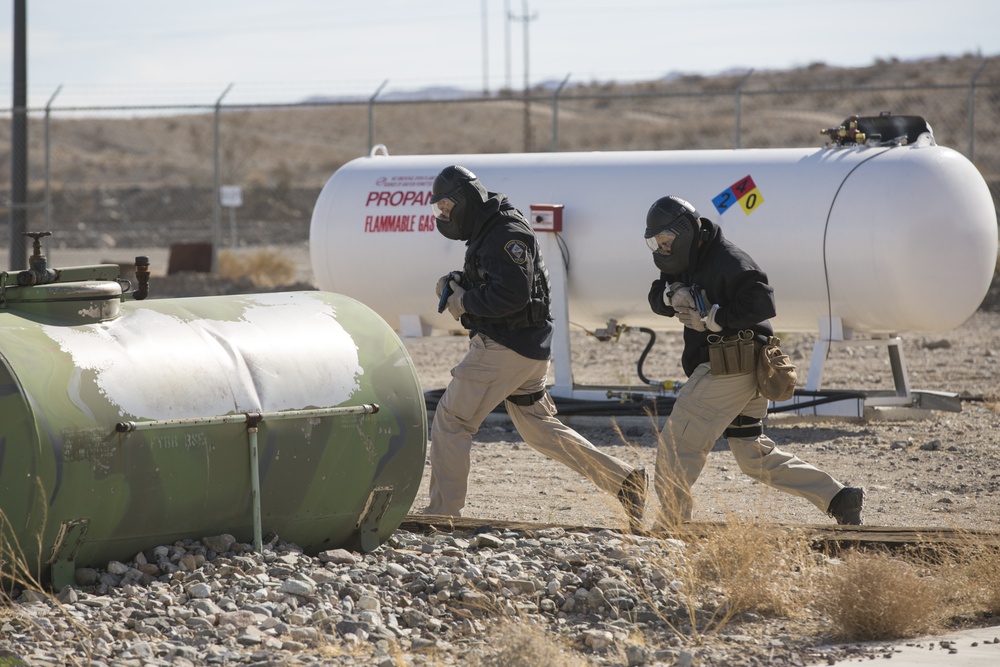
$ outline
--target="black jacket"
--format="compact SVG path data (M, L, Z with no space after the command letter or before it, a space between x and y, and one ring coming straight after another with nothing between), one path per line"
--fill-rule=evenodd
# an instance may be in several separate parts
M701 244L691 265L684 274L670 275L661 272L659 278L653 282L648 295L650 306L655 313L666 316L674 316L676 311L662 300L665 287L675 282L696 286L706 292L706 309L713 304L720 306L714 321L723 328L720 334L726 337L747 329L754 331L756 339L763 343L774 333L768 320L776 314L773 290L767 281L767 276L747 253L724 238L721 229L709 220L702 218ZM685 326L682 367L689 377L698 365L708 361L708 336L713 332L707 331L700 332Z
M467 291L462 301L466 312L461 320L472 336L481 333L526 357L534 359L548 359L551 355L552 333L548 276L538 248L534 232L522 214L501 194L489 193L489 198L478 213L466 251L462 285Z

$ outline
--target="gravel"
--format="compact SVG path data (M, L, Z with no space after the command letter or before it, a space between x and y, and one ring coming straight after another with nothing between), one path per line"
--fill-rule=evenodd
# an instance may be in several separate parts
M684 542L623 535L611 530L578 531L550 528L528 531L486 531L476 534L419 534L400 529L374 553L362 554L333 549L309 558L294 546L272 538L260 555L225 534L145 550L129 562L110 561L104 569L78 569L76 585L49 596L32 590L19 593L12 609L0 615L0 656L15 657L31 665L153 666L162 665L456 665L483 664L497 649L483 638L505 621L540 625L598 665L753 665L766 655L771 664L804 664L802 660L825 658L781 629L768 638L753 637L738 623L728 625L713 643L690 640L692 617L703 623L715 613L715 607L689 607L669 564L686 560L688 547ZM742 621L761 622L758 616L747 613Z

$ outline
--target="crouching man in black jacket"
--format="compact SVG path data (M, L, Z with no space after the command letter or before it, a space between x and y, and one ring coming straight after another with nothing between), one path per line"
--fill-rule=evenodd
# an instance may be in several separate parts
M647 213L645 237L660 275L649 290L648 301L654 313L677 318L684 324L682 366L688 378L679 392L661 434L656 460L654 486L662 508L657 521L666 527L690 520L692 511L691 485L697 480L717 439L724 435L741 470L751 478L785 492L803 497L841 524L861 524L865 490L847 486L795 456L782 451L763 433L762 418L766 415L768 400L758 393L755 369L758 350L774 333L768 320L776 314L773 293L765 274L748 254L723 237L721 229L686 201L673 195L656 200ZM722 342L728 342L731 355L722 354ZM715 363L710 363L710 348L714 346Z

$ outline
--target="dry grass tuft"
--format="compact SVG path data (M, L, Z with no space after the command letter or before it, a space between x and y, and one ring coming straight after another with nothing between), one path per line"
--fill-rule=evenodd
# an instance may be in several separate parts
M1000 616L1000 552L994 549L983 550L974 556L971 562L970 588L977 593L978 601L977 610L992 616Z
M937 569L948 581L951 595L949 602L953 605L955 613L991 617L1000 616L1000 545L977 542L971 542L967 545L959 548L940 564Z
M725 614L727 618L745 612L754 612L785 616L794 615L802 606L802 598L808 589L814 561L807 542L803 535L772 526L732 519L719 533L698 544L693 561L700 578L715 585L726 597Z
M905 559L882 552L855 552L847 555L838 567L820 587L818 602L829 617L832 624L832 632L837 638L862 641L871 640L907 638L927 633L938 627L947 614L945 605L947 587L945 581L929 574L920 566Z
M62 596L55 595L34 575L42 570L41 563L30 566L14 529L5 513L0 509L0 625L13 633L30 633L36 637L45 637L54 645L66 636L73 636L75 645L72 664L92 664L93 634L64 604ZM49 619L39 620L34 613L21 605L11 602L24 596L30 601L42 602L58 611L60 624L67 628L58 638ZM28 664L12 653L0 651L0 667L24 665ZM37 552L41 553L41 532L37 535L26 538L38 542Z
M488 655L475 658L471 663L476 667L569 667L585 666L587 662L542 628L534 624L522 623L505 623L491 633L491 638L486 644L494 650Z
M292 283L296 274L296 267L292 260L282 253L271 250L260 250L247 254L238 254L231 251L223 251L219 253L218 262L219 275L230 280L250 279L257 287L274 287Z

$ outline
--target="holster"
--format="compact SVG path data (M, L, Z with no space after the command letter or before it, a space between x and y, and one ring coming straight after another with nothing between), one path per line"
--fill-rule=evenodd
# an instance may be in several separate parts
M712 334L708 336L708 349L710 368L710 374L719 376L752 373L756 370L757 356L760 346L754 339L753 330L744 330L733 336L722 336L718 334Z

